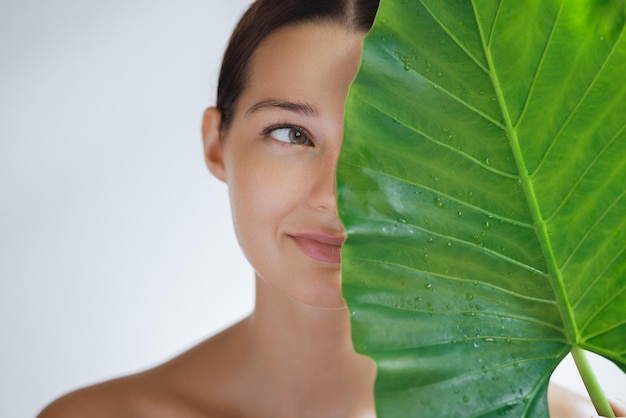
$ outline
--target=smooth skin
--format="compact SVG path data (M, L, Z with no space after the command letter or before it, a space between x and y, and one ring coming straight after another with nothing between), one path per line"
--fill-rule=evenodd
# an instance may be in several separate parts
M203 133L206 161L210 171L228 185L235 229L242 249L256 272L256 305L253 314L239 323L156 369L82 390L62 398L42 413L41 418L62 417L219 417L292 418L296 417L361 418L374 416L372 386L376 371L371 360L354 352L350 338L349 317L341 296L339 263L332 261L337 245L330 245L345 236L337 215L334 175L343 134L343 110L348 88L358 69L363 34L351 32L337 25L306 25L279 29L263 41L253 56L249 84L240 98L228 131L222 128L220 111L211 107L204 114ZM312 236L332 243L298 243L298 239ZM328 261L317 260L326 253Z
M341 292L338 254L344 232L337 216L334 175L343 135L344 106L349 85L357 72L364 34L350 31L332 22L287 27L277 30L261 43L252 58L249 84L240 98L228 130L222 126L220 113L215 107L205 111L202 130L206 162L211 173L228 185L235 229L240 245L256 273L256 304L254 312L244 320L157 368L83 389L60 398L41 413L40 418L108 417L193 418L205 417L304 418L375 418L373 395L375 368L371 360L354 352L350 338L349 317ZM551 416L588 417L594 414L588 402L561 388L550 388Z

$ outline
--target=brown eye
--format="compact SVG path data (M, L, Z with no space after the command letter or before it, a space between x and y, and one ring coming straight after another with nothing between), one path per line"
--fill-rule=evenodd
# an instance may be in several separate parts
M311 141L303 130L293 127L279 127L281 128L276 128L270 131L269 134L273 139L283 142L292 144L301 145L313 145Z

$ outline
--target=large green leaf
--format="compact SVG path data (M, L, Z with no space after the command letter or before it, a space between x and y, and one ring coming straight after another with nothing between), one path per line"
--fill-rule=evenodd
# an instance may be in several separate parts
M382 0L375 24L366 41L362 66L348 97L345 138L338 168L338 196L340 216L348 232L342 263L343 290L351 312L355 349L374 358L377 364L376 400L379 417L518 416L547 416L546 389L551 372L571 349L578 347L601 354L626 371L626 67L625 2L621 0L403 0Z

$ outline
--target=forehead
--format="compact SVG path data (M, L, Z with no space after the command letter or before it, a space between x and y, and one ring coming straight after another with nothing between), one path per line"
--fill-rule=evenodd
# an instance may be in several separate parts
M348 88L358 69L364 33L350 31L339 24L329 23L316 23L284 27L270 34L258 47L250 61L248 85L241 98L240 104L247 109L256 102L269 98L277 98L308 102L325 107L332 106L332 102L340 100L339 106L343 106Z

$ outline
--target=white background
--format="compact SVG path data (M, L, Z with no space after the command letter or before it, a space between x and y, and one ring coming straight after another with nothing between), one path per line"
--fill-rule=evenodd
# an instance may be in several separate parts
M254 278L236 243L230 222L226 187L210 176L204 165L199 131L202 111L214 101L219 66L227 38L250 0L110 0L106 2L24 0L0 1L0 417L31 417L53 398L76 387L150 367L169 358L246 315L252 308ZM610 393L626 386L626 379L604 362L600 362L604 381ZM580 384L570 364L558 372L558 380L580 391Z
M250 0L111 0L104 2L76 0L18 0L0 2L0 418L30 417L59 394L86 384L150 367L167 359L244 316L253 306L253 275L236 244L230 221L226 187L207 172L202 156L200 124L204 107L213 104L222 53L233 27Z

